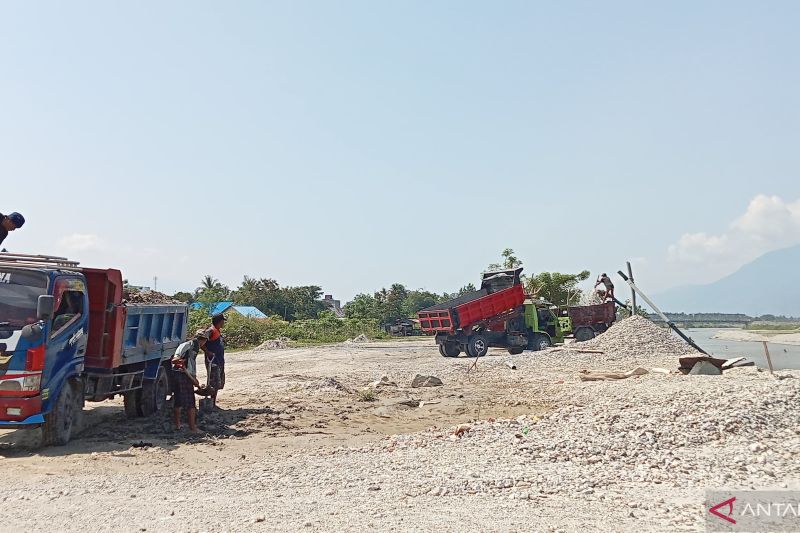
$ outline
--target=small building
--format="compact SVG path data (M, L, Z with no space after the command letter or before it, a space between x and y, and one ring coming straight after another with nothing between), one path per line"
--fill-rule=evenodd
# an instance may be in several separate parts
M335 300L332 295L328 294L324 294L323 304L331 310L339 318L344 318L345 315L343 309L342 309L340 300Z
M262 319L268 318L267 315L257 308L253 306L237 306L233 301L215 302L209 306L209 315L214 316L214 315L234 312L241 316L249 318ZM190 306L194 309L200 309L206 307L207 305L200 302L195 302Z

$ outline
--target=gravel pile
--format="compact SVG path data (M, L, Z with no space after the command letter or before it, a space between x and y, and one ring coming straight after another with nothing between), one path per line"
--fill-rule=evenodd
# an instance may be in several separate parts
M635 315L614 324L611 328L594 339L576 345L575 349L602 351L606 359L621 358L634 358L638 360L644 360L652 358L677 357L692 353L697 353L695 349L676 336L669 330L658 326L648 319Z
M123 293L123 304L180 304L184 303L158 291L140 291L133 289L126 289Z
M369 343L370 339L364 334L361 334L356 337L352 339L349 339L344 342L347 344L354 343L358 344L363 343Z
M256 352L275 350L278 349L285 349L289 347L290 338L285 337L281 337L276 339L272 339L265 341L257 347L252 350Z
M800 474L800 464L795 459L800 450L800 412L796 407L800 392L800 381L783 372L779 380L753 368L730 370L724 377L696 376L647 376L635 381L591 384L581 392L569 391L575 400L586 399L586 405L568 405L542 417L522 416L509 420L486 421L444 430L392 437L383 447L384 451L402 455L411 467L425 457L425 469L402 481L431 496L489 493L527 499L559 494L578 494L590 498L601 496L606 489L634 484L653 484L676 487L700 487L745 484L773 485Z

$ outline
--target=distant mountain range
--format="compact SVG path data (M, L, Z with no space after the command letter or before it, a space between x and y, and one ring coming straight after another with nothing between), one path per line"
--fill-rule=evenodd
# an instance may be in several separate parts
M753 316L768 314L800 317L800 245L768 253L747 264L732 274L710 284L677 287L652 296L653 301L663 312L682 312L691 313L706 312L743 313Z

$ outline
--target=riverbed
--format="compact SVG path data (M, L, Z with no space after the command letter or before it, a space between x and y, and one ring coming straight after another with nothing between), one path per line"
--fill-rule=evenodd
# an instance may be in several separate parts
M754 362L759 367L764 368L768 367L762 342L753 341L739 341L719 339L714 339L713 336L720 332L727 331L737 331L736 328L691 328L682 330L708 353L721 358L745 357ZM800 369L800 346L779 344L768 342L768 346L774 369Z

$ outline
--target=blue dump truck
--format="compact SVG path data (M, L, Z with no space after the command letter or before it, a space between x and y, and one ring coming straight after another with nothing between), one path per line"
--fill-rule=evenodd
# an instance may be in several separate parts
M130 417L149 416L163 410L170 389L170 359L176 347L186 339L187 304L126 304L123 299L123 279L119 270L84 268L64 258L50 256L16 255L0 253L0 429L42 427L43 443L47 445L65 445L79 425L84 401L100 401L123 395L126 414Z

